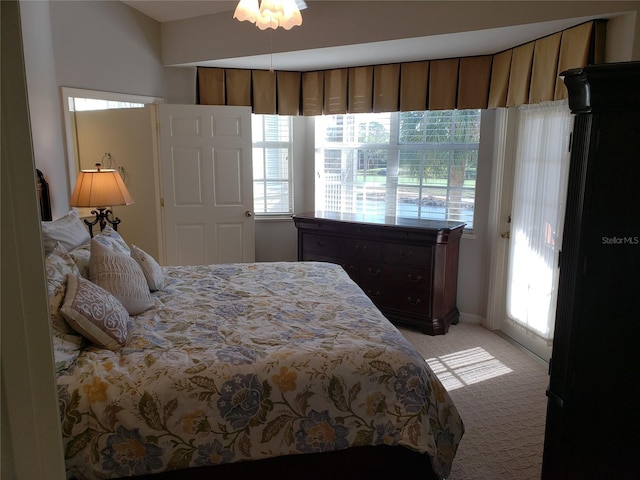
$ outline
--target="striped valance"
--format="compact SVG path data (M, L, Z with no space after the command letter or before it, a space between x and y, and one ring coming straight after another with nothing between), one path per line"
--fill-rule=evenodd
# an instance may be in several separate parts
M467 109L488 109L563 99L567 97L567 90L558 75L565 70L603 62L606 19L588 22L493 55L432 60L305 72L254 70L198 67L198 96L200 104L215 105L251 106L255 114L310 115L422 110Z

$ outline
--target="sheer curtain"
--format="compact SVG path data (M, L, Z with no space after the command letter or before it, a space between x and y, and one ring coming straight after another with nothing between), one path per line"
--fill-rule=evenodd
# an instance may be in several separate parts
M569 139L571 116L566 100L519 107L518 143L516 155L513 203L512 207L507 300L507 312L509 319L538 337L551 341L553 334L558 274L558 255L561 245L569 161Z

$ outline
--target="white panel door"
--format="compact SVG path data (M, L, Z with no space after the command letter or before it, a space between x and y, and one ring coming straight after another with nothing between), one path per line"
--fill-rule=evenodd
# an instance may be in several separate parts
M192 265L240 262L254 262L255 256L254 220L253 216L251 114L250 107L203 106L197 105L159 105L159 149L161 169L166 256L166 264L171 265Z

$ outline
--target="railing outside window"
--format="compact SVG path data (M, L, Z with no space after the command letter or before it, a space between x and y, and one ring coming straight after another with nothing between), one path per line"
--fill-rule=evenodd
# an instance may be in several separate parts
M324 116L316 118L316 209L343 212L467 222L467 231L473 228L478 150L480 139L480 110L446 110L436 111L401 112Z

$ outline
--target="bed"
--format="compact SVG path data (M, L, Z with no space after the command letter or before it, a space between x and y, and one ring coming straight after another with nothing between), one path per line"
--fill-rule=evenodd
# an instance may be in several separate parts
M412 478L433 479L447 477L464 430L463 422L445 389L421 356L338 265L316 262L280 262L161 267L139 247L129 244L109 226L91 240L76 215L72 212L56 222L43 222L51 318L67 476L75 479L140 478L246 478L271 475L280 478L375 478L402 473Z

